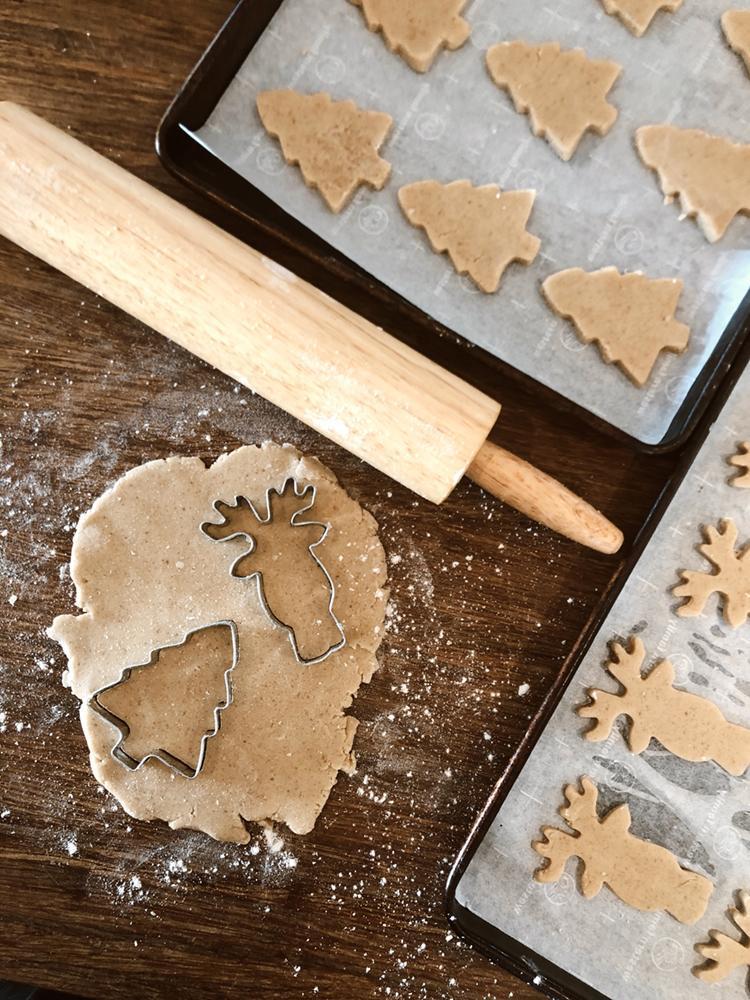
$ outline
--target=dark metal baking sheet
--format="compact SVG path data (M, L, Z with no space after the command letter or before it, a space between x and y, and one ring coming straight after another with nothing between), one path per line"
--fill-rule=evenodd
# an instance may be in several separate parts
M425 344L437 334L452 333L332 248L205 149L194 136L208 118L281 5L280 0L243 0L236 8L166 114L158 132L157 148L164 163L173 173L216 200L244 219L300 249L308 256L312 268L306 276L325 288L331 277L344 278L370 297L376 310L378 299L419 326ZM715 344L715 348L696 378L691 384L668 429L657 445L646 449L675 447L683 442L699 418L713 390L742 342L750 309L750 293ZM624 433L536 381L535 395L561 408L575 410L591 423L644 448L644 443ZM530 383L529 378L485 353L488 366ZM240 224L239 234L252 238ZM609 374L620 375L601 366Z

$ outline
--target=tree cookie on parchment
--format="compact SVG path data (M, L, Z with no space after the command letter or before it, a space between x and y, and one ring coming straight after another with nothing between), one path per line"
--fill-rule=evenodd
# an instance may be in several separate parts
M596 342L604 362L617 364L639 388L645 384L661 351L683 352L690 336L689 327L673 318L683 286L679 279L651 279L638 272L622 274L613 266L593 272L586 272L579 268L568 269L549 276L542 284L543 294L554 310L561 316L572 321L581 340L586 343Z
M454 50L462 46L469 36L471 27L460 15L469 0L350 0L361 8L368 27L372 32L381 32L389 49L402 57L414 71L424 73L429 69L440 50L444 48Z
M582 49L562 50L558 43L528 44L522 41L500 43L491 47L485 56L488 70L494 82L511 95L516 111L528 114L534 135L545 137L556 152L565 161L570 159L586 131L591 130L602 136L608 132L617 118L617 109L605 99L621 72L621 66L612 61L589 59Z
M50 631L68 656L67 684L81 701L81 718L94 775L135 818L164 820L173 828L199 829L219 840L245 844L251 838L245 821L279 821L301 834L311 831L340 771L353 771L352 745L358 721L346 712L361 684L369 682L378 666L376 652L382 638L387 598L385 556L374 519L343 491L327 468L290 447L269 443L224 454L209 468L197 457L152 461L125 474L81 517L73 542L70 569L81 614L56 617ZM112 755L121 733L89 706L92 695L121 678L125 667L147 663L153 652L181 642L187 632L229 621L236 626L238 655L230 676L232 701L221 713L219 731L208 739L203 767L194 779L181 775L154 758L133 771ZM257 581L230 572L240 559L263 571L267 600L278 620L295 626L298 644L335 643L338 633L328 614L329 588L308 551L309 533L289 521L296 504L289 491L273 520L247 535L246 527L218 541L200 528L217 517L216 501L231 505L239 495L262 511L268 487L280 488L289 479L318 488L314 504L302 519L332 525L316 551L335 584L334 610L346 636L346 645L319 662L306 666L296 657L287 631L271 618L260 600ZM205 712L188 694L195 685L177 683L157 665L145 668L164 683L149 691L148 742L135 747L139 753L163 739L174 742L174 727L187 717L203 731ZM187 643L174 651L188 677L196 654L213 704L226 700L221 672L231 659L224 633L211 629L220 645L209 679L205 650ZM138 705L115 707L129 716ZM193 754L194 741L183 752Z
M709 242L715 242L722 237L735 216L740 213L750 213L750 145L736 144L725 138L712 135L696 129L684 129L671 125L646 125L636 130L636 147L643 162L657 173L667 203L678 197L684 215L696 219Z
M360 109L352 100L334 101L325 92L306 96L289 89L260 92L256 103L261 120L268 133L279 140L286 163L298 165L307 186L318 190L332 211L338 213L344 208L362 183L380 191L388 180L391 170L390 164L379 156L379 151L392 126L392 119L388 114Z
M639 37L643 35L658 12L662 9L673 14L681 5L684 0L600 0L607 14L617 16L628 29L635 35Z
M445 184L428 179L402 187L398 194L399 203L408 221L416 227L424 229L434 250L447 252L458 274L468 274L483 292L492 293L496 291L505 270L511 262L518 261L527 264L534 260L540 247L540 240L525 229L534 202L535 192L530 190L503 191L496 185L473 186L467 179Z
M735 9L726 11L722 16L721 21L722 29L729 46L743 59L748 72L750 74L750 9Z

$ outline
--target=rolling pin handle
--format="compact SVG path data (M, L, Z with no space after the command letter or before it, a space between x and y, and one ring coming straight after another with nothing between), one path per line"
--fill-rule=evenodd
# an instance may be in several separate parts
M467 469L466 476L495 497L555 531L594 550L608 554L616 553L623 544L623 533L597 510L562 484L517 456L487 440Z

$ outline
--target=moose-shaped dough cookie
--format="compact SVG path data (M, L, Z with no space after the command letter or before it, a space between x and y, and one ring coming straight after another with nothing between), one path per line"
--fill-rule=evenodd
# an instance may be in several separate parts
M666 660L659 661L646 675L641 673L647 650L640 638L632 636L627 649L619 643L612 643L611 656L604 668L622 685L622 693L612 693L596 689L589 689L590 702L577 708L580 717L596 720L594 726L585 734L586 740L599 742L608 738L616 719L622 714L629 718L628 746L633 753L639 754L647 748L652 738L657 739L666 749L687 761L714 761L731 774L741 776L750 765L750 729L729 722L715 704L705 698L673 688L675 673L672 664Z
M544 883L557 882L571 857L579 857L583 865L580 877L581 892L587 899L595 897L605 884L624 902L642 911L666 911L682 923L691 924L698 920L705 910L714 886L706 877L683 868L671 852L661 846L637 838L630 833L631 816L627 803L618 804L600 820L597 811L598 788L589 777L581 777L580 790L571 784L565 788L566 804L559 809L560 814L574 832L570 833L548 826L542 828L543 839L532 844L533 848L548 862L535 872L535 880Z
M732 519L722 519L717 528L709 525L702 528L706 541L697 548L716 569L716 573L682 571L682 582L673 588L674 595L688 599L677 609L677 614L683 617L693 617L702 613L710 596L715 592L723 597L723 616L728 625L736 629L745 623L750 613L750 542L737 551L738 530Z
M740 933L740 939L735 939L715 929L709 930L709 940L695 945L696 950L705 960L703 964L694 968L693 972L696 977L708 983L715 983L724 979L737 968L750 967L750 892L742 891L738 893L738 906L729 909L729 916Z

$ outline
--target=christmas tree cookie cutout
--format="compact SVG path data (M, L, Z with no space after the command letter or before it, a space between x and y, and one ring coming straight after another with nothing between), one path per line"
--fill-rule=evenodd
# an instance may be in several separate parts
M750 441L742 442L738 453L729 459L729 463L740 471L730 480L730 484L736 488L746 488L750 489Z
M681 129L670 124L641 126L636 132L636 146L643 163L657 172L662 190L668 203L678 197L684 216L695 218L709 242L715 242L721 238L737 214L750 212L750 145L736 144L727 139L694 129Z
M729 46L743 59L748 72L750 74L750 9L727 10L722 16L721 21L722 29Z
M580 879L581 892L587 900L596 896L605 884L625 903L639 910L648 912L665 910L682 923L691 924L698 920L705 910L714 886L706 877L682 867L675 856L665 848L638 838L629 832L631 818L628 806L624 803L616 806L600 819L597 812L598 789L589 777L581 777L580 790L571 784L564 789L567 802L558 812L574 832L570 833L553 827L542 827L543 839L533 843L533 849L548 861L534 873L536 881L546 883L558 882L570 857L578 857L583 864Z
M651 279L639 273L620 274L616 268L608 267L594 272L586 272L579 268L568 269L549 276L542 284L542 292L556 313L572 321L581 340L586 343L596 342L604 362L617 364L637 386L642 387L646 382L661 351L681 352L686 348L690 333L689 327L673 318L683 286L679 279Z
M540 247L540 240L526 231L526 225L534 202L535 192L530 190L502 191L497 185L473 186L467 179L445 184L427 179L402 187L398 194L399 203L408 221L416 227L424 229L434 250L439 253L447 252L457 272L469 275L482 291L489 293L496 292L505 269L513 260L527 264L534 260Z
M470 26L460 15L469 0L351 0L355 5L361 8L369 29L374 32L381 32L389 49L401 56L414 71L424 73L429 69L441 49L455 50L464 44L470 33Z
M287 632L296 660L302 664L316 664L342 648L346 641L343 628L333 611L335 592L333 580L315 551L326 538L330 525L303 517L315 506L317 492L315 486L299 484L289 477L280 488L268 488L265 497L265 511L260 511L246 497L238 496L232 504L218 499L213 507L221 517L221 522L203 522L201 531L213 541L246 540L245 552L234 559L229 572L233 578L255 581L261 606L272 622ZM278 609L291 604L297 609L289 621L280 619Z
M190 631L180 642L155 649L148 661L125 669L118 680L95 693L88 703L90 708L119 731L119 738L112 750L112 756L129 769L136 770L149 760L158 760L186 777L193 778L202 770L207 742L220 731L222 713L232 702L231 674L238 661L238 640L235 622L225 621Z
M729 722L715 705L707 699L674 688L675 672L671 662L661 660L645 676L641 672L647 651L639 637L631 637L628 648L613 642L610 659L604 667L622 686L622 692L617 694L597 689L589 689L590 702L578 708L578 713L582 718L595 720L595 725L584 734L588 741L599 742L608 738L617 719L622 715L630 719L627 741L630 751L641 754L655 738L668 750L684 760L694 762L713 760L732 775L743 775L750 765L750 729Z
M643 35L658 12L662 10L674 13L681 5L684 0L600 0L607 14L617 16L628 29L635 35L639 37Z
M709 930L709 941L695 945L696 950L705 960L703 964L693 969L694 976L708 983L716 983L722 981L738 968L750 968L750 892L740 891L738 895L738 906L728 910L729 917L739 932L739 938L733 938L715 929Z
M390 175L391 165L378 154L392 126L392 119L388 114L359 109L352 100L334 101L325 92L306 96L289 89L261 92L257 98L257 107L262 122L268 133L279 140L286 163L298 165L307 186L318 190L332 211L338 213L345 207L360 185L365 184L377 190L382 189Z
M561 50L559 43L529 44L522 41L498 43L487 51L486 62L490 75L496 84L510 93L517 112L528 114L534 136L544 136L564 161L570 159L587 129L604 136L615 122L618 112L605 98L620 74L622 68L613 61L589 59L581 49Z
M686 602L677 609L677 614L683 617L694 617L702 613L710 596L715 593L723 597L723 617L727 624L736 629L743 625L750 614L750 541L741 550L736 549L738 530L731 518L719 521L719 527L705 526L703 530L706 542L698 546L699 550L716 569L715 573L685 571L681 573L682 582L673 588L674 596L686 598Z

